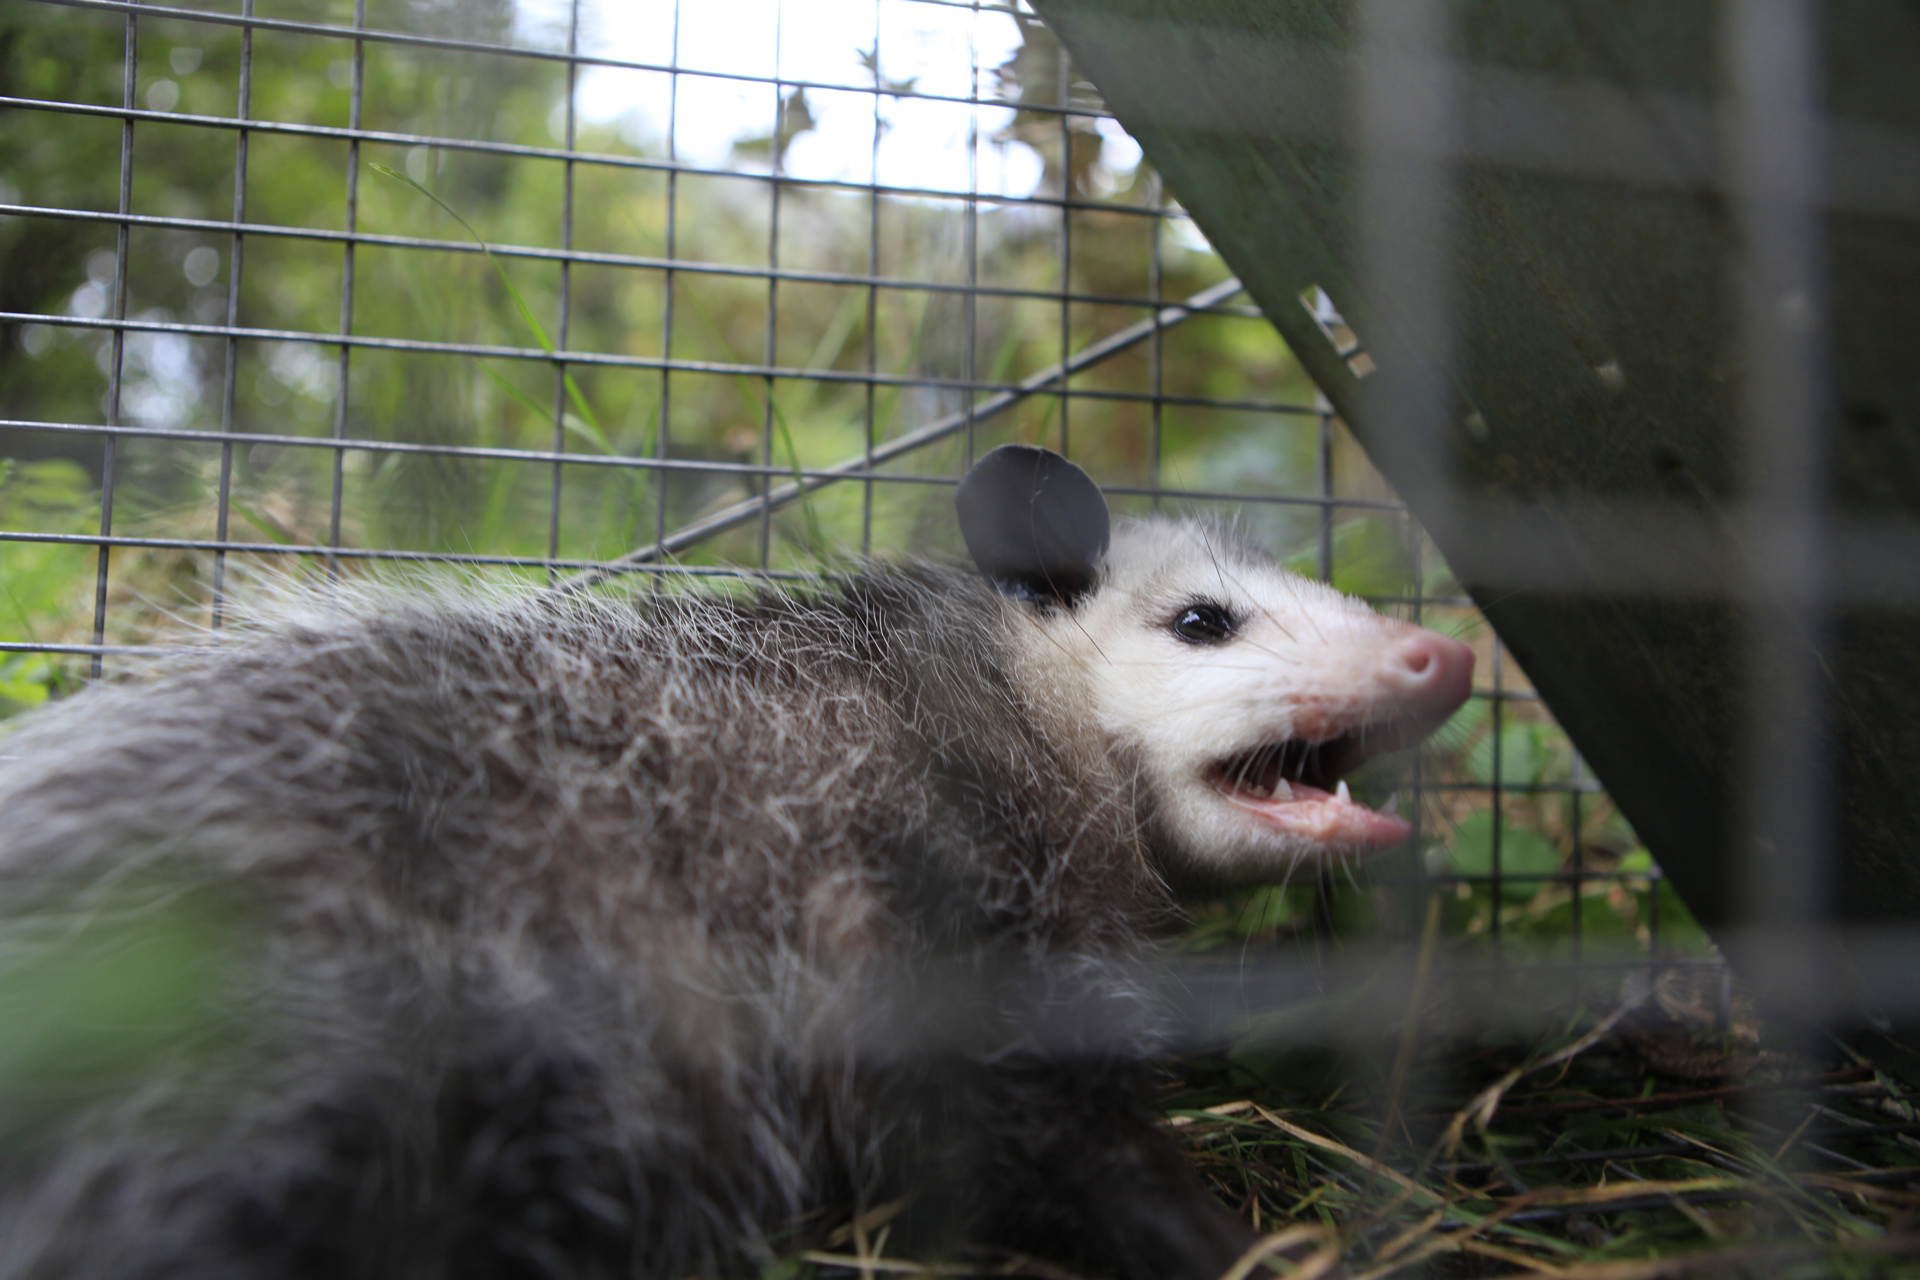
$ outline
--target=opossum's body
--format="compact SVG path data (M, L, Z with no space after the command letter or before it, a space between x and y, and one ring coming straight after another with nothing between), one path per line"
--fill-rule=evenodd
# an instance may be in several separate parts
M1129 967L1145 935L1175 909L1167 886L1279 875L1297 857L1389 844L1400 826L1302 781L1289 803L1280 774L1332 783L1298 758L1301 742L1346 759L1423 734L1465 694L1459 647L1367 613L1204 526L1159 524L1126 531L1078 589L1058 591L1059 565L976 574L928 568L876 571L815 592L736 603L671 597L640 607L569 599L474 607L392 600L295 618L176 664L159 680L92 691L8 740L0 785L0 951L29 954L192 900L218 903L219 965L196 992L201 1018L106 1083L82 1082L37 1108L0 1092L0 1276L658 1276L749 1270L803 1213L915 1197L898 1226L933 1248L968 1240L1127 1276L1214 1276L1252 1239L1194 1180L1149 1122L1138 1074L1156 1025ZM1238 620L1229 644L1191 616L1198 603Z

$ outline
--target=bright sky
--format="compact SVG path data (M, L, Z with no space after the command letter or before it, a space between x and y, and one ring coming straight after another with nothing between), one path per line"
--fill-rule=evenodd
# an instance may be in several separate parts
M995 93L994 70L1019 47L1019 31L1011 15L899 0L680 0L678 65L685 68L858 86L873 83L861 56L879 44L881 73L888 83L910 82L921 92L967 96L972 68L978 67L982 94ZM967 143L973 112L967 105L882 97L878 177L883 184L961 191L968 189ZM776 106L772 85L682 75L673 107L678 158L701 166L725 163L736 139L769 136ZM875 97L870 93L814 90L807 97L817 127L792 143L785 168L792 176L869 182L874 172ZM674 0L582 0L582 52L663 66L674 59ZM585 68L580 78L576 107L585 122L618 123L633 141L656 144L665 137L670 107L670 76L611 68ZM1023 143L992 141L1014 114L1007 108L980 108L979 190L1014 196L1031 195L1042 176L1041 158ZM519 34L526 43L563 47L569 0L521 0ZM1103 122L1103 159L1114 177L1123 177L1139 160L1139 148L1112 122Z

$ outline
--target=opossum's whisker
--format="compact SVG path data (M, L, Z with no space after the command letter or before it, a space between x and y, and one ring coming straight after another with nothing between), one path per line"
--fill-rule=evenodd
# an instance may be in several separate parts
M1245 582L1228 572L1225 562L1217 553L1205 532L1201 536L1202 544L1213 563L1216 574L1220 579L1223 587L1230 583L1255 602L1255 607L1263 614L1291 641L1297 640L1290 629L1269 609L1260 600L1260 593L1250 590Z
M1072 650L1060 639L1054 636L1048 628L1035 628L1045 640L1049 644L1059 651L1062 656L1073 658Z
M1256 601L1256 608L1276 626L1289 640L1297 643L1297 639L1276 613L1260 599L1259 593L1250 591L1247 593ZM1325 633L1313 618L1311 611L1302 609L1303 614L1316 631L1318 641L1323 644L1327 642ZM1293 590L1297 600L1299 597L1299 585L1289 580L1288 584ZM1236 580L1236 584L1245 589L1245 585Z
M1092 634L1077 616L1069 615L1072 619L1074 625L1103 660L1107 660L1107 655Z
M1302 655L1284 650L1253 640L1241 640L1241 646L1278 662L1293 665L1305 665L1306 660ZM1253 669L1266 669L1263 667L1257 667Z

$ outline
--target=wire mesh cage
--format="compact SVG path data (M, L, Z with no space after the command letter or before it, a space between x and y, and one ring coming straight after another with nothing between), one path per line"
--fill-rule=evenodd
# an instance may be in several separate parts
M1489 886L1471 926L1499 939L1546 882L1569 876L1564 907L1621 870L1643 901L1619 921L1657 947L1653 868L1387 486L1045 28L1026 10L910 2L860 12L542 13L502 6L292 17L153 9L18 6L10 228L9 550L17 575L45 593L10 644L21 703L183 625L221 625L234 556L341 572L343 563L431 560L547 583L714 570L805 574L840 554L955 551L940 495L973 456L1009 439L1052 444L1084 464L1123 511L1221 512L1297 568L1399 613L1480 638L1484 687L1445 741L1459 766L1407 805L1449 830L1460 884Z
M629 592L682 581L807 578L866 557L955 556L951 491L973 459L1001 442L1044 443L1086 467L1120 513L1213 513L1232 519L1296 570L1361 596L1382 611L1465 637L1480 657L1474 696L1429 748L1355 783L1376 803L1395 793L1416 835L1365 869L1242 893L1198 912L1179 946L1234 976L1229 1021L1244 1031L1249 971L1341 968L1336 940L1365 940L1394 955L1439 931L1445 969L1489 983L1461 1027L1499 1024L1522 977L1554 986L1537 1007L1561 1011L1678 973L1707 1036L1733 1036L1731 986L1715 951L1420 527L1064 48L1030 7L949 0L771 0L721 4L255 3L194 8L97 0L10 0L0 12L0 457L0 581L10 598L0 695L17 711L246 614L249 594L424 562L534 590ZM1664 1208L1753 1199L1749 1187L1677 1185L1700 1146L1658 1134L1645 1143L1553 1154L1660 1185L1606 1213ZM1224 1127L1271 1114L1200 1068L1175 1120L1215 1160ZM1483 1220L1581 1222L1598 1201L1573 1197L1560 1206L1454 1201L1437 1230L1468 1238ZM1296 302L1356 376L1373 367L1332 298L1316 286ZM1241 1169L1219 1180L1259 1218L1297 1210L1303 1192ZM1441 1164L1456 1186L1497 1177L1524 1191L1523 1158ZM1255 1013L1272 1045L1295 1034Z

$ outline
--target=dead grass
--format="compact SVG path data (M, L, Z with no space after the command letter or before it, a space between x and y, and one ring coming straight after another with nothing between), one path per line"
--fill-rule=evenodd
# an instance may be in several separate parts
M1389 1277L1553 1276L1576 1280L1655 1280L1666 1277L1920 1277L1920 1098L1902 1082L1835 1043L1814 1054L1768 1050L1740 1077L1707 1082L1660 1074L1621 1028L1625 1013L1616 1007L1530 1036L1385 1036L1376 1045L1241 1047L1172 1063L1160 1097L1166 1123L1206 1182L1264 1238L1223 1280L1273 1275L1383 1280ZM1071 1280L1062 1269L1021 1257L983 1263L919 1262L886 1254L887 1225L901 1206L888 1204L775 1267L782 1280L804 1277L1018 1275Z

